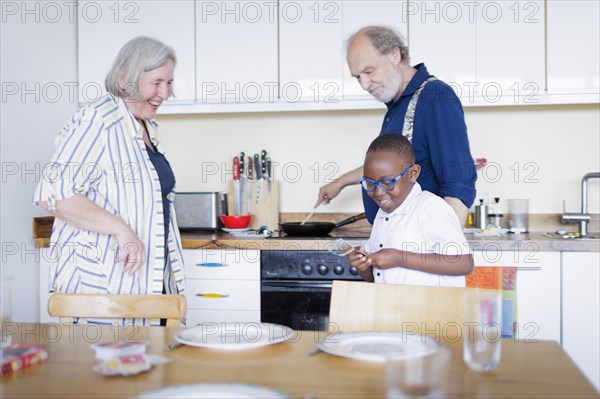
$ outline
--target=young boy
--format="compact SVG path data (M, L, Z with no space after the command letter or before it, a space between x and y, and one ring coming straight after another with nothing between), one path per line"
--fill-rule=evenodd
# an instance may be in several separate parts
M456 213L443 199L427 191L422 191L420 186L416 181L421 169L415 162L415 156L410 142L401 134L384 134L377 137L371 144L366 154L361 184L368 194L380 207L375 219L370 238L360 252L354 252L349 255L349 260L352 266L356 267L363 279L369 282L414 285L465 287L465 275L472 273L474 266L470 248L463 233Z

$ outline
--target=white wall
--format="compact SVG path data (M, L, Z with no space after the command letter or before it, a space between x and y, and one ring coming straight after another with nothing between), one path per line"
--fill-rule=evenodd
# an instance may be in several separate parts
M275 170L276 178L282 182L280 207L282 212L309 212L315 203L318 189L332 171L333 177L361 164L368 144L378 134L384 110L363 111L305 112L179 116L159 116L161 136L176 174L178 191L201 191L226 190L226 180L231 178L231 158L242 150L249 154L265 148L279 165ZM600 171L600 113L597 105L486 107L465 109L473 157L488 159L488 166L478 173L478 195L505 198L530 198L530 213L561 213L562 199L566 201L568 211L580 211L580 182L585 172ZM321 208L319 212L360 212L362 205L357 186L346 190L328 206ZM590 180L590 212L599 213L599 180Z
M2 2L2 11L0 59L1 59L0 78L2 86L0 108L1 156L2 176L0 204L2 274L13 277L13 320L18 321L36 321L39 317L39 265L32 237L32 217L46 214L32 204L32 194L41 175L41 168L49 159L52 153L55 134L60 130L69 115L77 109L76 96L69 96L69 84L77 81L76 66L76 24L65 17L55 22L49 22L55 18L48 14L48 19L35 10L35 4L40 7L41 2L29 2L31 14L8 15L6 7L8 2ZM18 7L25 3L9 2Z

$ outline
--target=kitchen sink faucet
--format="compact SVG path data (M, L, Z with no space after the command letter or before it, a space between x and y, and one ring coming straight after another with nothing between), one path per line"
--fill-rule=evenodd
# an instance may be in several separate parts
M579 223L580 228L579 230L580 236L584 237L588 235L587 226L591 218L588 212L588 198L587 191L588 180L591 178L600 178L600 172L594 172L585 174L582 180L581 199L581 213L565 213L565 205L563 200L563 210L562 223Z

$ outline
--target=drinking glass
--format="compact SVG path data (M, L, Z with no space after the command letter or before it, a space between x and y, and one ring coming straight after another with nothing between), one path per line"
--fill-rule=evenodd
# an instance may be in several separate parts
M0 339L0 347L2 347L10 345L12 339L11 335L7 334L7 325L12 321L11 314L12 308L11 285L11 278L4 276L0 276L0 328L1 332Z
M391 356L386 359L387 392L386 399L401 398L444 398L443 384L450 354L445 347L441 346L435 352L424 355L420 354L397 357Z
M470 289L465 292L464 301L464 306L465 318L463 338L463 356L466 363L472 370L483 372L494 370L500 362L501 356L502 295L497 291L481 289Z
M529 199L508 199L508 219L507 223L510 231L514 233L524 233L528 232L529 214Z

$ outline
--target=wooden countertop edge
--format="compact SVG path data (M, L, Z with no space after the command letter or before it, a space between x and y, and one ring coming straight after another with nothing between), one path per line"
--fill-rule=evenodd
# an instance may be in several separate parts
M515 250L532 252L539 251L550 252L554 251L559 252L563 251L576 252L600 252L600 240L560 240L546 237L541 233L531 233L522 235L507 235L500 237L480 237L466 236L472 250ZM187 237L183 232L182 237L182 245L184 249L195 249L208 248L215 249L222 248L245 249L274 250L324 250L327 243L336 237L308 239L304 238L295 240L287 238L247 239L236 238L229 234L213 234L206 238L202 238L197 234L193 237ZM345 237L346 241L353 245L362 245L368 238L360 237L351 238Z
M183 249L216 249L223 248L269 250L323 250L326 243L336 237L310 239L302 238L298 239L280 238L256 239L238 238L226 233L195 233L181 232ZM473 250L513 250L536 251L600 252L600 240L557 239L544 236L542 232L532 232L528 234L518 235L508 234L501 237L475 237L471 235L466 236ZM33 234L35 248L46 248L50 246L50 236L54 217L47 217L35 217L33 221ZM337 235L342 236L353 245L362 245L369 234L370 227L364 219L357 223L339 228L334 231ZM339 221L344 218L345 214L330 214L331 219ZM297 219L304 214L280 214L286 215L285 219ZM324 219L322 214L319 219Z
M325 244L333 238L300 239L296 240L275 238L261 239L246 239L236 238L228 234L208 234L204 238L197 234L193 237L187 237L183 232L182 237L182 248L187 249L245 249L268 250L325 250ZM531 233L522 238L506 237L491 237L483 239L478 237L477 239L467 238L472 250L516 250L533 252L538 251L550 252L554 251L559 252L563 251L570 252L600 252L600 240L559 240L545 237L540 233ZM50 238L34 238L35 248L45 248L50 246ZM352 245L362 245L367 238L345 238Z

